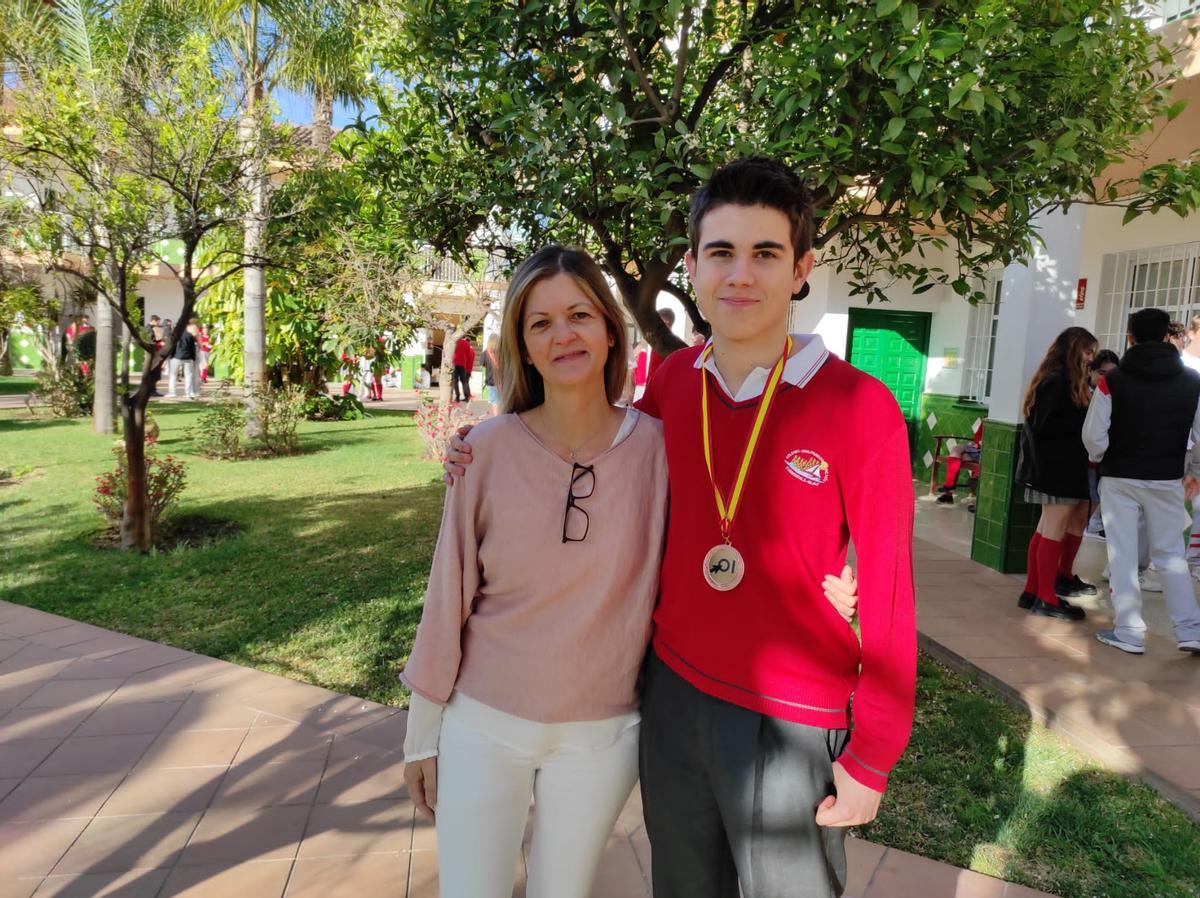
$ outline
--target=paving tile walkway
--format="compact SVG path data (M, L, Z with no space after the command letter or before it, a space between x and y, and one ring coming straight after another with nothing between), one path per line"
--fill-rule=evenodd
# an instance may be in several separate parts
M948 547L915 540L920 647L954 667L974 672L1008 698L1028 708L1033 717L1113 769L1139 776L1200 822L1200 656L1178 651L1175 640L1161 631L1148 633L1145 656L1131 656L1096 642L1095 631L1112 625L1111 607L1106 596L1078 601L1088 609L1088 618L1080 623L1036 617L1015 607L1024 579L1003 575L970 561ZM1148 594L1146 604L1162 604L1161 594Z
M0 601L0 898L216 896L433 898L437 895L435 838L432 829L416 815L404 789L400 754L406 715L391 708ZM851 840L849 898L1034 898L1042 893L867 842ZM612 833L594 898L650 898L647 878L649 851L635 794ZM518 863L517 896L525 895Z

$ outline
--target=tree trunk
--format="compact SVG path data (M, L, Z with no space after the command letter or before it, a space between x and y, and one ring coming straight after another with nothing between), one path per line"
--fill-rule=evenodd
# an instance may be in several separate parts
M0 375L12 375L13 370L9 353L10 331L7 329L0 329Z
M94 433L113 434L116 408L116 358L115 351L116 347L114 321L115 317L113 308L104 296L98 296L96 300L95 319L96 340L93 376L94 380L93 423Z
M311 145L313 149L323 154L329 150L331 144L333 131L332 125L334 102L333 93L319 85L314 91L313 120L311 132Z
M664 266L648 270L639 280L622 271L622 276L615 278L623 302L634 318L637 325L653 349L664 357L677 350L686 347L685 343L673 334L657 313L658 296L667 282L671 268Z
M448 330L444 332L446 335L443 342L439 379L438 403L444 410L450 406L452 395L452 388L454 373L454 350L458 340L465 336L466 331L460 327L452 332Z
M132 335L127 329L124 332L120 357L120 393L127 395L129 392L132 343Z
M246 433L251 439L259 436L255 395L266 383L265 310L265 269L256 261L243 270L244 338L244 397L247 414ZM268 180L264 165L257 151L259 119L262 113L261 90L259 86L258 94L249 110L241 118L239 135L252 156L251 170L246 186L250 200L250 208L244 220L244 254L251 260L262 259L264 252L268 197Z
M125 397L122 403L123 426L127 474L127 496L120 530L121 548L147 553L153 544L148 504L147 473L145 450L145 413L149 395L149 383L151 378L147 369L143 376L143 382L138 391Z

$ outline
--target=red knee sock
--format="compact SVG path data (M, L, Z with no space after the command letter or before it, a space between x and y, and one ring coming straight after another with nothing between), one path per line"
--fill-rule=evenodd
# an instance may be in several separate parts
M1062 547L1062 543L1058 540L1052 540L1042 536L1037 551L1037 597L1047 604L1058 605L1059 601L1055 589L1055 580L1058 569Z
M1058 569L1058 575L1065 578L1071 578L1075 559L1082 541L1081 536L1067 532L1063 537L1061 543L1062 548Z
M1027 555L1027 576L1023 591L1032 595L1037 595L1038 548L1041 541L1041 534L1035 531L1030 540Z
M962 464L962 458L952 457L946 462L946 475L943 487L951 489L955 487Z

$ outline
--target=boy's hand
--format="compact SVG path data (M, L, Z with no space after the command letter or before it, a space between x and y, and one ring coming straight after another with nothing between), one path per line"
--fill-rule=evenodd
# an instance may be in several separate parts
M1183 481L1185 495L1185 499L1190 500L1194 499L1200 492L1200 480L1193 476L1186 476Z
M834 783L837 796L827 796L818 807L815 822L821 826L846 827L869 823L876 817L883 794L856 781L848 774L839 762L835 761L833 765Z
M434 820L437 800L437 756L406 763L404 770L404 778L410 797L417 809L430 820Z
M841 576L826 575L822 585L825 596L840 616L848 622L854 618L858 602L856 577L852 568L847 564L843 570Z
M460 427L451 439L446 457L443 464L444 474L443 481L448 486L453 486L456 479L464 477L466 473L466 468L471 462L471 446L464 441L474 425L465 424Z

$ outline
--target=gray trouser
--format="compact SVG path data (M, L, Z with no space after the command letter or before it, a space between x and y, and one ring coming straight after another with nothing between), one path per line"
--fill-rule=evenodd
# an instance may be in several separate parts
M848 731L823 729L776 719L708 696L674 673L651 651L645 668L640 755L640 772L645 820L652 851L652 877L654 898L738 898L740 879L743 898L838 898L846 881L845 828L822 828L815 824L816 808L826 796L834 794L832 764L848 742Z
M1150 481L1106 477L1101 480L1102 510L1109 559L1115 634L1122 641L1137 645L1144 644L1146 626L1141 613L1142 599L1137 580L1137 525L1139 512L1144 516L1149 553L1161 581L1168 610L1178 641L1200 639L1200 614L1186 560L1182 531L1189 525L1180 481Z

